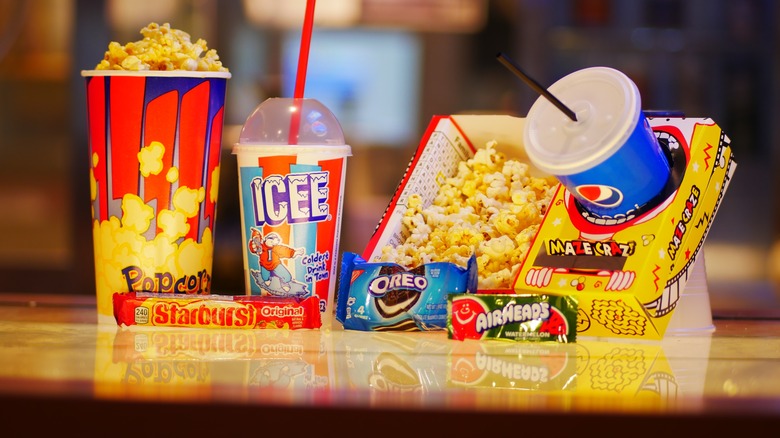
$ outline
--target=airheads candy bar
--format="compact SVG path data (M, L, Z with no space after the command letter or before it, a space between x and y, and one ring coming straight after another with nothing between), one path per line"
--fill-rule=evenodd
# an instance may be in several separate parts
M132 292L114 294L114 315L119 326L150 326L255 329L271 328L286 329L314 329L321 327L321 318L318 301L315 296L300 300L295 298L234 296L222 295L190 295Z
M399 331L442 330L446 329L447 313L447 295L453 293L474 293L477 288L477 272L476 259L473 255L469 260L467 269L451 263L439 262L425 264L409 270L390 262L369 263L354 253L345 253L342 260L336 316L337 320L343 324L345 329L368 331Z
M570 296L493 294L453 294L448 297L447 314L448 338L457 340L472 339L501 339L538 342L548 341L561 342L575 342L577 325L577 300Z

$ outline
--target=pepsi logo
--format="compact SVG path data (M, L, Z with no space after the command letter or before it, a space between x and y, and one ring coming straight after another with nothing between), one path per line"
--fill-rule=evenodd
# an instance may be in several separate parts
M599 206L608 208L617 206L623 201L623 195L621 191L614 187L595 184L590 185L581 185L576 187L575 189L579 197Z

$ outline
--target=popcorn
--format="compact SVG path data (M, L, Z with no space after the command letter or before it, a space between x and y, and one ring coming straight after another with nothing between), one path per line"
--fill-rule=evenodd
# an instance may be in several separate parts
M460 163L455 176L444 179L432 204L426 207L418 194L409 195L402 223L408 236L404 243L396 247L389 245L382 248L380 260L393 262L406 266L417 266L421 264L441 261L450 262L465 266L469 257L474 253L477 258L480 289L508 289L527 253L557 186L555 179L537 178L530 175L528 164L509 159L495 150L496 141L491 141L482 149L477 150L473 158Z
M165 23L161 26L153 22L141 30L144 39L134 42L130 42L123 46L116 42L110 43L102 61L95 68L99 70L161 70L166 71L175 70L198 71L229 71L222 64L215 50L208 48L205 40L199 38L195 43L191 42L190 35L183 31L171 28L169 23Z

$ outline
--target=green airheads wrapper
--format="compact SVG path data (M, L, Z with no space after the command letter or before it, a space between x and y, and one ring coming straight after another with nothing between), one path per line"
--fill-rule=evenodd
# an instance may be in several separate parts
M576 342L578 301L573 296L564 296L536 294L522 295L500 294L450 294L448 298L447 321L448 335L450 339L503 339L517 341L542 342Z

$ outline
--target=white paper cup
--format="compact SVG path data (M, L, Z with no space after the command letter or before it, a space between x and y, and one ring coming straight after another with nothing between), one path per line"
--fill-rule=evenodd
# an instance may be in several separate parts
M703 250L691 269L691 275L680 294L679 301L672 315L666 331L666 335L705 334L713 332L715 329L712 318L711 306L706 276L706 269Z

